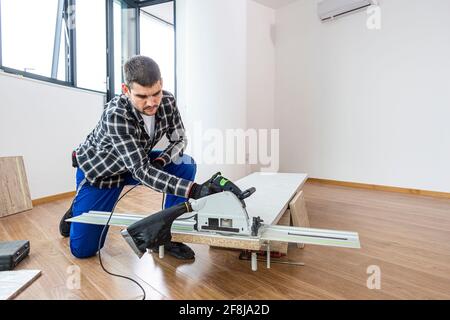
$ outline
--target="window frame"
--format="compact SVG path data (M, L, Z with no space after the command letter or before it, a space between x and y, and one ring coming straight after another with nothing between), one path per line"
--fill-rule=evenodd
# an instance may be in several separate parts
M170 23L170 22L160 18L143 10L142 11L142 7L139 8L139 18L140 20L140 15L149 16L147 17L152 18L173 27L174 31L174 90L173 94L176 98L177 96L177 44L176 21L176 0L171 0L167 1L157 1L158 3L151 4L153 5L165 3L169 2L173 2L173 23ZM139 47L140 45L140 36L139 31L137 35L139 38ZM139 23L139 30L140 28L140 21Z
M2 54L2 19L1 4L2 0L0 0L0 72L18 75L24 77L55 84L103 94L106 95L107 102L115 96L114 79L114 54L114 30L113 7L114 0L105 0L106 28L106 48L105 52L106 58L106 72L105 76L106 82L106 91L100 91L77 86L76 53L76 28L70 28L68 36L69 40L69 44L61 43L61 29L63 26L62 20L69 18L69 8L76 7L76 0L58 0L57 21L55 28L51 75L55 77L55 66L62 61L57 60L59 54L55 55L56 49L65 44L68 51L68 61L65 61L66 73L66 80L61 80L51 77L44 76L16 69L3 65ZM120 0L130 8L135 10L136 23L135 26L136 55L140 53L140 16L142 7L160 4L169 2L173 2L174 28L174 38L175 44L174 48L175 56L174 55L175 90L174 94L176 97L177 85L177 79L176 75L177 66L176 41L177 37L176 26L176 0ZM76 10L72 19L76 20Z
M2 9L1 1L3 0L0 0L0 69L2 65L2 19L1 16L2 18L1 7Z

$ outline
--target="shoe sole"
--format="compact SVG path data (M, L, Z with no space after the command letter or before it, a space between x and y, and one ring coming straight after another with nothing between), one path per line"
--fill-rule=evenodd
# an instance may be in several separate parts
M60 235L66 238L70 236L70 229L71 223L69 222L64 221L72 217L72 211L73 205L72 203L70 207L68 210L63 216L61 220L59 225L59 229Z

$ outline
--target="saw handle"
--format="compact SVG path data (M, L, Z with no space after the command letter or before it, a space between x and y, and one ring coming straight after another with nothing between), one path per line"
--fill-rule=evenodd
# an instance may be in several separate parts
M252 195L256 190L255 186L250 188L242 192L242 193L237 197L241 200L245 199Z
M222 176L220 172L218 172L210 179L210 183L211 183L218 187L223 191L229 191L236 195L240 200L247 198L255 192L257 190L253 187L252 187L244 191L243 191L235 184L226 178Z

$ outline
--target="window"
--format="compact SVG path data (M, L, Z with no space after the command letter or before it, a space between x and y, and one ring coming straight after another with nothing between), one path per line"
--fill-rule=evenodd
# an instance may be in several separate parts
M107 90L106 61L107 56L106 47L106 5L105 1L95 0L76 0L76 48L77 86L83 88L104 92Z
M122 68L125 61L137 53L152 57L160 66L164 82L164 89L175 92L175 54L174 5L173 1L151 0L142 1L132 0L49 0L42 1L32 0L0 0L0 68L5 71L43 80L107 93L107 99L121 93L121 85L124 81Z
M114 68L115 72L114 76L115 82L114 86L115 90L114 89L115 94L119 94L122 92L121 88L122 80L123 76L121 71L122 67L122 7L121 2L116 0L114 3L113 17L114 21Z
M57 21L59 0L53 0L39 1L33 0L1 0L2 65L14 69L47 77L52 77L53 53L56 45L57 47L55 60L64 66L65 46L59 43L55 44L55 28ZM65 71L63 66L53 77L61 80L65 80ZM62 29L60 38L65 40L65 31Z
M111 92L117 94L121 94L122 92L121 86L124 81L123 76L123 65L128 59L137 54L138 41L137 36L137 19L136 17L137 9L128 6L126 2L122 0L114 0L113 4L114 46L114 59L113 63L114 67L114 88L111 88Z
M163 79L163 85L164 89L173 93L175 89L175 32L173 22L173 2L169 2L161 4L154 5L141 9L140 24L140 51L142 55L148 56L155 60L160 67Z

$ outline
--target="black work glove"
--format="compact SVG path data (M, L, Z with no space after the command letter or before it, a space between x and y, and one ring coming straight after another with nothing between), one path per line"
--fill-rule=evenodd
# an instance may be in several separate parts
M156 159L151 162L151 164L152 166L159 170L165 170L163 169L165 165L165 164L163 160L159 158Z
M223 191L223 188L212 183L212 178L202 184L200 184L194 183L191 188L188 197L196 200L197 199L216 193ZM212 177L214 178L216 175Z

